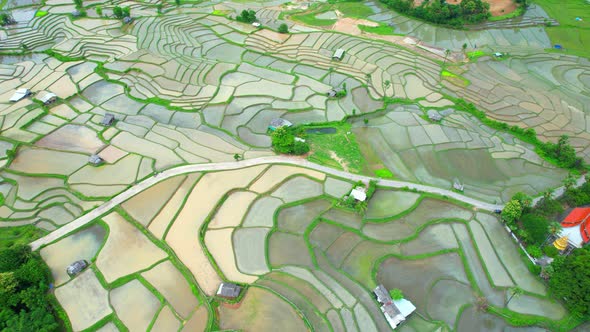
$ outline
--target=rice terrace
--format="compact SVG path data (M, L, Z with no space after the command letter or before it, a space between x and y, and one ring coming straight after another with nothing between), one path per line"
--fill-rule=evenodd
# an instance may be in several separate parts
M590 167L590 1L579 0L0 0L0 331L290 331L365 332L590 331L590 185L585 176Z

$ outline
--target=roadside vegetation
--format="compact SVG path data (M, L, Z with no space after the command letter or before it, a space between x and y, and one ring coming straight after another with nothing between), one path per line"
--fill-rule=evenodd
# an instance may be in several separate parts
M0 331L35 331L48 332L58 330L59 324L53 313L50 297L49 288L51 276L49 269L38 253L33 253L28 245L20 244L0 249Z

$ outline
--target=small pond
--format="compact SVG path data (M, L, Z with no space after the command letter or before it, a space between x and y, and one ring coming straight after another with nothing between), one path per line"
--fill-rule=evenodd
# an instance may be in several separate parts
M337 132L336 128L330 127L323 127L321 128L312 128L306 129L306 133L309 134L333 134Z

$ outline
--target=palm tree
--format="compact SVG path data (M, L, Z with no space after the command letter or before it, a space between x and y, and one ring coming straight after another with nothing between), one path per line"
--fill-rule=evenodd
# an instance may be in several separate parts
M506 303L506 307L508 305L513 298L517 298L521 296L524 292L522 289L516 286L515 287L511 287L509 290L510 296L507 301Z
M449 49L445 49L445 56L444 60L443 65L444 66L448 57L449 55L450 57L451 51Z
M548 227L548 232L552 235L557 235L561 232L562 228L561 224L557 222L553 221L555 222L551 222Z

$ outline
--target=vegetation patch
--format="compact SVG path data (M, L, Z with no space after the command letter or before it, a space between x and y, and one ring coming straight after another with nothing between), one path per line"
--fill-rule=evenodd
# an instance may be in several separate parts
M47 232L33 225L27 225L23 226L9 227L4 227L0 228L0 249L6 249L14 246L23 245L27 244L47 234Z
M380 24L377 26L369 26L361 24L357 25L357 27L362 31L367 33L371 33L379 35L395 35L394 28L386 24Z
M35 17L43 17L49 14L47 13L49 12L45 11L39 10L35 13Z
M375 175L376 176L380 178L389 179L390 179L394 178L394 174L388 169L386 168L382 168L374 171Z
M347 17L358 18L365 18L373 14L374 14L373 10L365 5L364 3L360 2L341 2L334 5L334 9L340 11L343 15Z
M318 163L346 170L355 173L359 173L365 169L366 163L363 157L349 123L335 123L329 125L329 128L335 128L336 132L328 134L316 133L307 135L307 142L309 143L311 150L309 157L310 160ZM310 126L304 128L322 128L315 126Z

